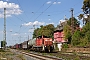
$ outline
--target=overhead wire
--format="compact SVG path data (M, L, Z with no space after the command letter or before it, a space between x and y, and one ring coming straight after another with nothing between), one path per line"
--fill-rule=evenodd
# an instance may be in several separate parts
M31 13L35 14L31 17L29 18L31 19L37 14L35 13L37 12L45 5L47 1L45 1L40 7L36 12L33 12ZM41 13L42 13L42 12L41 11Z
M40 16L53 5L51 3L45 10L34 19L34 21ZM53 1L56 2L58 0Z
M41 6L36 12L37 12L44 6L47 1L45 1ZM31 20L33 16L36 16L34 15L37 13L31 12L34 13L34 14L32 17L30 17ZM26 29L28 26L25 28ZM38 17L39 17L39 16L38 15Z
M20 0L17 0L22 10L24 10L19 1ZM28 19L29 19L26 13L24 11L24 13Z
M72 6L73 7L77 6L80 2L77 3ZM66 10L69 10L67 9L62 12L62 13L66 11L68 12L71 12ZM81 12L81 11L78 12L74 14L75 15ZM58 20L63 19L63 17L61 18ZM68 8L70 9L72 8ZM65 15L66 15L66 14L65 13Z
M42 13L38 15L34 20L34 21L41 15L52 5L52 3L49 7L42 12L40 12ZM56 1L57 1L58 0L56 0ZM66 11L66 10L65 9L65 11Z
M23 8L19 1L20 0L17 0L17 1L20 6L23 11L24 9ZM29 18L25 12L24 10L24 13L24 14L27 18L29 21ZM26 22L28 22L23 19L22 21ZM21 16L21 18L22 18L22 17Z
M34 20L34 21L40 16L47 10L52 6L52 4L50 5L42 12L40 12L42 13L38 15ZM45 2L40 8L43 6L45 6L43 5L47 2ZM53 1L56 2L58 0Z
M22 20L16 16L14 14L15 17L22 21L24 20ZM42 13L36 18L37 19ZM46 11L50 6L45 10ZM20 2L18 0L16 1ZM45 3L42 5L43 6ZM26 22L25 20L24 22ZM19 2L19 4L20 4L20 3Z
M37 16L34 20L34 21L38 18L47 10L53 5L51 3L46 9ZM44 5L46 2L39 8L40 9L43 5L44 7ZM56 2L58 0L53 1Z
M35 12L37 12L44 6L47 1L45 1L41 7ZM30 18L31 20L33 16L35 16L36 13L33 12L31 12L35 14ZM41 12L41 13L36 19L42 14L45 12ZM46 11L52 4L45 10ZM18 0L17 0L20 5L21 5ZM34 19L34 21L35 21L35 20ZM26 29L26 28L25 27L25 29Z
M52 4L45 10L38 16L33 20L35 20L47 10ZM17 17L19 20L24 21L22 20L21 19ZM20 5L21 5L18 0L17 0ZM42 5L43 6L45 3ZM16 17L15 14L14 16ZM26 22L25 20L24 22ZM21 8L22 8L22 7L21 6Z
M17 15L12 15L15 17L19 20L25 22L27 21L24 21L23 17L22 19L16 16ZM20 33L20 31L17 32L19 35ZM20 26L20 29L19 30L22 28ZM14 9L15 9L15 8L14 7ZM15 22L14 21L14 23L15 23ZM15 39L15 41L16 41L16 40ZM16 32L15 32L15 33L16 33Z
M15 17L21 21L27 22L25 21L14 15ZM18 31L19 33L21 32L19 31ZM45 4L45 3L44 2L44 4ZM20 28L21 28L21 27L20 26Z
M23 9L19 1L17 0L19 4L22 9L23 11ZM19 31L20 31L22 25L21 24ZM24 11L24 14L26 15L27 19L28 17L25 13ZM38 9L39 10L45 3ZM17 17L19 19L22 21L24 20L21 20L21 19ZM23 22L28 23L26 21ZM25 30L27 28L26 26ZM28 20L30 20L29 18ZM16 17L16 16L15 15L15 17Z
M21 19L14 15L16 17L22 21L24 21L26 24L27 22L21 17L22 19ZM23 8L18 0L17 1L23 11ZM22 25L21 24L18 32L20 32ZM27 17L27 19L29 19L25 12L24 12L24 15ZM23 19L23 20L22 19Z

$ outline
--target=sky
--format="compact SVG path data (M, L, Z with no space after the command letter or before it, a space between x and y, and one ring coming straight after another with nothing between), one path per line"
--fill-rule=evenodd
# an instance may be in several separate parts
M15 43L20 43L27 40L32 38L33 30L40 27L40 25L54 24L55 28L59 23L60 21L64 21L64 17L65 15L68 20L71 16L71 12L70 11L72 7L74 10L74 17L78 18L76 17L81 13L83 13L82 9L81 9L83 4L83 0L0 0L0 41L2 41L4 36L4 32L3 34L4 28L4 8L6 8L6 36L7 46L17 44Z

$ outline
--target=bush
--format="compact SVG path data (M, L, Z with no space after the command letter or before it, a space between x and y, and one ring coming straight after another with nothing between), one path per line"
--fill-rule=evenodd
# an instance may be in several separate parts
M62 45L62 48L68 48L68 44L66 43Z

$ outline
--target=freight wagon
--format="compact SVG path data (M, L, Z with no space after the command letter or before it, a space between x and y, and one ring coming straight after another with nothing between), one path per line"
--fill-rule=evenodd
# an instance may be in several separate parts
M21 49L22 49L22 43L20 43L19 45L18 43L18 48Z
M18 49L19 48L19 44L15 44L13 47L14 49Z
M32 39L31 38L28 42L28 47L30 50L33 49L33 45L34 46L36 42L36 38Z
M28 49L28 41L24 41L22 44L22 49Z

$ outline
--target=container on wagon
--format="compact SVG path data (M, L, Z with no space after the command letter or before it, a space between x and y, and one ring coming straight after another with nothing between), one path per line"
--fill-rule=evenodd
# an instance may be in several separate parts
M28 46L32 46L35 45L36 38L32 39L28 41Z

